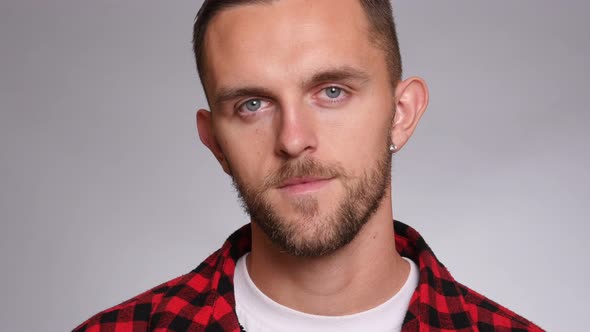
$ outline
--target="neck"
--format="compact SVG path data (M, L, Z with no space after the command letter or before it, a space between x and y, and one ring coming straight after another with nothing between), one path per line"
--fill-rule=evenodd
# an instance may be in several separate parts
M396 250L392 220L393 218L390 195L385 196L379 209L364 226L351 243L328 255L320 257L297 257L284 253L274 245L255 223L252 223L252 253L248 256L247 267L252 280L263 293L275 301L285 306L304 313L327 316L348 315L368 310L382 304L398 292L407 278L409 271L409 264L400 257Z

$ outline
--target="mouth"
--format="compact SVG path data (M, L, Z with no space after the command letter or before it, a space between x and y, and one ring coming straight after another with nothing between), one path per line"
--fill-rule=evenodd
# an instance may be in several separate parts
M334 178L308 177L296 177L287 179L281 183L278 187L280 190L286 192L290 194L299 194L313 192L318 190L330 182Z

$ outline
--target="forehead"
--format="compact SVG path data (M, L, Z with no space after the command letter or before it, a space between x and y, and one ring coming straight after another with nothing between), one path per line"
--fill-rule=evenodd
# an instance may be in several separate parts
M296 79L306 75L312 75L314 71L326 66L341 66L362 67L374 62L377 54L384 57L370 42L369 33L369 24L359 0L282 0L231 7L217 14L210 23L205 36L206 84L209 91L236 81L259 84L265 80L269 82L287 78Z

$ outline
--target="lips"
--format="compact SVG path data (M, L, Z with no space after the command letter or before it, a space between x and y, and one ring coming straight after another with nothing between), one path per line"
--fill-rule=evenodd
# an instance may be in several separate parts
M334 178L308 177L296 177L294 178L290 178L282 182L278 188L282 192L288 195L297 195L304 194L313 193L318 191L330 182Z
M288 187L300 185L322 181L325 181L329 179L327 178L313 177L296 177L294 178L290 178L282 182L279 186L279 188L283 188Z

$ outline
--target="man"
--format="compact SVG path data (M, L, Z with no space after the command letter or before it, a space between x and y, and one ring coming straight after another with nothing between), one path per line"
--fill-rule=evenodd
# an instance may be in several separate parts
M455 281L415 230L393 219L390 174L392 154L404 147L429 103L426 83L416 76L401 80L401 61L389 2L385 0L211 0L204 3L194 27L194 47L198 70L211 111L197 111L197 125L200 138L232 179L252 222L229 237L226 243L193 271L94 316L74 330L79 331L450 331L542 331L534 324Z

